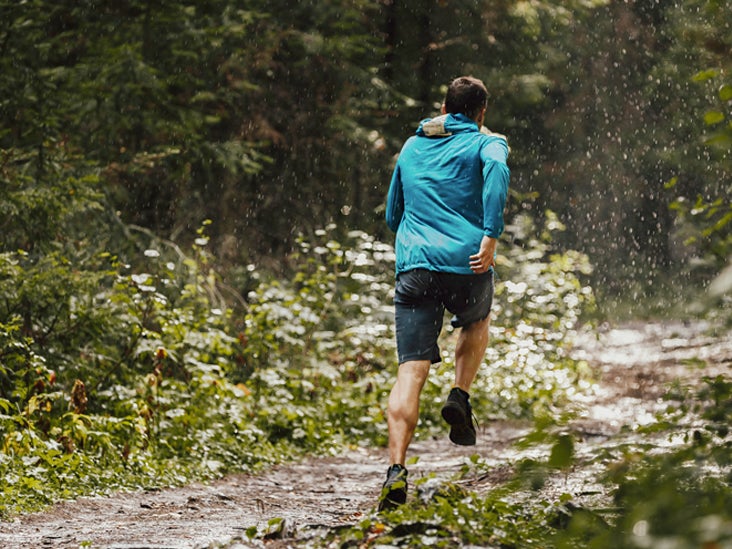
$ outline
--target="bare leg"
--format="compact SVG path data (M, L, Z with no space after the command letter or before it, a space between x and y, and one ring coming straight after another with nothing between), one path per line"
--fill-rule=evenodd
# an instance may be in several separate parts
M430 365L430 360L406 361L399 365L397 379L389 395L388 408L389 450L391 464L405 464L407 449L414 433L419 417L419 402L420 394L429 373Z
M490 316L485 319L474 323L461 329L456 349L455 358L455 386L468 393L472 384L483 361L488 342L489 336L488 328L490 321Z

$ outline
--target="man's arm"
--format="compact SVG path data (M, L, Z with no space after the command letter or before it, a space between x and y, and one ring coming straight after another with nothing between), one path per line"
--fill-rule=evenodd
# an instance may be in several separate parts
M503 215L507 197L510 175L510 171L506 163L509 151L507 141L503 137L493 139L482 148L481 155L483 162L483 177L484 181L482 197L483 203L483 228L485 236L497 239L502 234L504 226Z
M482 198L483 202L483 230L484 234L478 251L470 257L470 269L477 274L486 272L495 265L495 258L498 240L504 229L503 213L507 197L510 172L506 163L509 152L509 147L504 136L497 137L486 145L481 152L483 163L483 175L484 181Z
M396 232L403 216L404 210L404 199L399 166L398 161L393 173L387 197L385 215L387 224L392 231Z

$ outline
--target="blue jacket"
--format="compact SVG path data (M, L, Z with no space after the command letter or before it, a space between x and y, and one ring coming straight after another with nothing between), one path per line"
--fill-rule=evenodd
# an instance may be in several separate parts
M506 163L509 151L505 137L495 134L482 133L475 122L466 116L448 114L421 122L415 136L410 137L403 146L393 173L386 203L386 223L396 234L396 273L418 268L461 274L473 274L469 265L469 256L478 252L483 235L497 238L502 234L504 226L503 213L507 196L510 172Z

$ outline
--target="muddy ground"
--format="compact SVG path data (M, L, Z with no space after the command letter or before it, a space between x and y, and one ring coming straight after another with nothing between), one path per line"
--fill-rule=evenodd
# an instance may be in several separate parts
M354 448L337 457L313 458L299 463L283 465L256 475L234 475L215 482L150 492L122 493L110 497L86 498L58 504L45 512L23 516L0 524L0 548L50 547L67 548L89 547L112 549L165 549L262 547L262 541L249 542L244 531L253 526L264 528L271 519L284 518L284 532L293 545L320 538L328 529L355 523L374 512L375 503L387 464L385 449ZM592 396L582 402L584 410L575 426L583 437L577 448L578 455L620 433L623 426L632 426L652 421L667 383L679 377L689 381L711 373L732 374L732 334L708 336L702 324L665 323L638 324L579 336L576 355L587 360L597 372L598 383ZM409 453L420 457L418 463L410 466L410 479L433 473L440 478L451 478L474 453L491 466L489 474L461 480L472 490L488 490L510 475L510 464L520 456L513 444L531 426L514 422L495 422L482 426L476 447L464 448L454 446L446 439L415 441ZM584 469L584 477L564 478L557 490L571 490L579 500L597 497L590 471ZM700 369L696 358L707 361L706 368ZM542 452L536 448L524 452Z

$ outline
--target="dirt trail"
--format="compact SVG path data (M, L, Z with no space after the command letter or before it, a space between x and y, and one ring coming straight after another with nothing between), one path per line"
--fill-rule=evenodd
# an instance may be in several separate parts
M246 542L245 530L252 526L264 526L272 518L283 518L285 532L295 532L298 539L315 539L328 529L355 523L372 512L386 465L386 450L355 448L340 456L314 459L276 467L257 475L234 475L207 485L197 484L175 489L120 494L102 498L85 498L56 505L48 511L16 518L13 522L0 523L0 548L51 547L55 548L156 549L236 548L262 546ZM730 375L732 367L732 337L707 337L701 324L664 323L631 325L603 331L598 338L587 335L579 338L576 355L587 360L598 373L599 382L594 395L583 403L586 411L578 424L589 434L587 445L596 437L610 437L623 426L651 421L666 383L677 377L689 379L720 372ZM409 453L420 457L418 464L410 466L410 477L415 478L431 473L447 478L452 477L473 453L495 467L492 477L466 481L475 489L486 489L500 480L505 471L500 465L515 461L517 454L511 443L529 427L520 423L494 422L484 428L475 447L460 448L443 439L416 441ZM698 357L709 364L702 372L685 364Z

